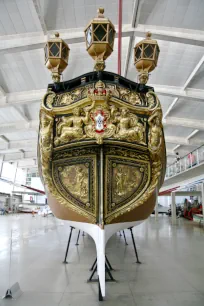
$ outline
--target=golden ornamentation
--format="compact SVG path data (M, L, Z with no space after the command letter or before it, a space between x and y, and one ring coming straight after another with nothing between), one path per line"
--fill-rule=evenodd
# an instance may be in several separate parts
M149 146L150 150L154 152L160 149L161 147L161 143L163 134L162 127L162 115L161 111L156 111L149 117L148 121L149 127L150 125L148 137L149 142Z
M82 165L79 165L65 166L60 174L60 179L61 179L63 183L62 183L70 192L72 194L77 198L86 204L89 200L88 194L89 190L88 178L89 176L89 171L86 165L80 164ZM89 203L88 208L90 205Z
M97 211L97 207L95 207L96 197L97 192L96 190L97 180L93 178L95 177L94 173L96 166L96 162L92 159L89 158L86 163L91 161L92 165L92 170L90 174L91 190L90 194L91 204L88 210L85 204L86 209L82 206L79 210L80 201L75 200L64 192L62 184L59 181L59 177L63 170L65 166L57 166L55 170L60 174L58 175L54 175L52 169L52 153L53 149L52 145L53 141L53 130L54 118L41 110L40 117L40 126L39 151L39 155L43 180L45 185L45 189L49 191L52 195L60 204L85 217L89 219L91 223L95 223ZM59 184L56 185L53 181L57 179ZM76 155L77 159L79 154L76 150ZM83 158L83 162L86 161L86 157ZM80 153L86 153L84 151L82 152L80 149ZM91 152L89 149L87 152ZM87 166L84 167L87 169Z
M133 192L137 189L141 182L142 176L138 169L128 165L118 164L113 170L113 193L112 200L116 203L117 203L125 198L129 197Z
M48 40L46 44L44 49L45 53L45 64L48 69L52 72L52 78L54 82L60 82L60 77L62 73L66 68L68 64L69 52L70 50L68 46L59 36L60 36L58 32L56 34L55 32L55 37Z
M116 126L115 125L111 123L111 117L110 112L107 108L100 105L95 107L91 110L90 111L89 115L92 120L85 128L85 132L87 137L96 139L96 143L101 144L103 143L103 139L105 138L109 138L114 136L116 130Z
M53 133L53 127L54 119L50 116L43 112L41 112L40 133L39 143L41 155L40 153L41 168L45 184L49 184L51 179L50 172L50 165L52 157L52 153Z
M125 107L122 108L119 116L116 115L113 122L117 122L117 127L115 136L114 137L120 140L135 141L139 142L137 143L145 144L145 139L144 132L145 134L145 129L143 124L139 122L139 118L135 115L129 112L129 110Z
M100 100L103 96L104 101L110 100L111 97L124 101L130 104L139 108L147 108L152 109L157 106L158 99L154 92L149 91L146 95L140 94L132 90L106 82L99 81L95 83L90 85L84 85L80 87L62 94L56 94L50 90L45 97L43 102L46 108L50 109L59 107L68 106L76 102L88 97L92 100Z
M139 200L142 195L147 192L151 177L151 173L150 160L139 159L130 157L131 153L135 153L134 150L127 150L121 147L120 151L114 147L116 155L111 155L114 151L109 149L105 151L106 153L105 184L107 187L105 195L105 220L112 220L110 216L114 216L118 213L121 214L125 213L127 208L133 209L135 207L135 203ZM140 171L141 166L145 170L141 173ZM123 156L119 153L123 151ZM114 207L111 203L115 203ZM115 163L117 166L113 167ZM125 155L127 157L122 157Z
M160 174L161 176L162 165L160 161L152 163L151 171L151 175L150 184L148 184L146 189L142 191L140 196L135 198L131 201L126 204L119 207L114 211L113 212L113 207L110 207L112 212L107 215L105 219L106 224L107 224L111 223L114 219L119 217L119 216L123 215L128 212L129 212L137 207L138 207L148 200L154 192L157 185L158 185Z
M81 116L81 109L77 107L73 111L73 116L66 116L68 117L63 116L60 121L57 122L56 132L57 136L56 136L54 141L55 145L58 145L66 143L75 140L85 138L86 136L83 129L84 124L88 123L89 118L88 117L88 113L87 111L85 116Z
M91 57L95 60L95 64L94 68L98 71L106 69L105 68L105 60L109 57L113 50L114 40L115 34L115 30L114 26L109 19L104 17L104 10L103 8L99 8L97 17L92 20L88 25L85 30L85 37L86 41L87 51Z
M105 196L104 211L104 220L106 224L112 223L114 219L132 210L141 205L155 192L155 188L161 184L164 167L164 146L162 126L161 122L162 114L159 100L153 91L141 94L115 83L99 81L94 83L85 83L71 91L58 94L50 91L46 94L42 104L40 116L40 159L42 167L42 174L46 188L58 202L58 203L87 218L91 223L95 223L98 217L98 194L97 196L99 169L99 144L103 144L104 163L106 172L104 187Z

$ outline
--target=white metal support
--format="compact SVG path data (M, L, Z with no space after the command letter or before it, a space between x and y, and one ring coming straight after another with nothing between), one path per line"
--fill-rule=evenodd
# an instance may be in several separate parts
M204 183L201 183L201 191L202 205L203 220L203 228L204 226Z
M175 225L176 225L176 196L175 192L172 192L171 195L171 208L172 224Z
M158 221L158 195L156 199L155 212L155 220Z

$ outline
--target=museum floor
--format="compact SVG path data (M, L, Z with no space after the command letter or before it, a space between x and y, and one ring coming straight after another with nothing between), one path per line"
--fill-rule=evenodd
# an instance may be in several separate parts
M124 239L119 234L115 234L110 240L107 246L107 255L113 266L117 270L112 273L118 282L106 284L107 295L105 302L98 302L98 292L97 284L87 284L86 281L90 274L89 269L95 258L95 251L92 239L87 234L85 237L81 236L79 241L80 245L76 248L75 243L78 231L74 229L69 256L69 265L62 264L69 232L69 228L67 224L50 216L46 218L40 216L33 218L29 215L19 215L17 216L0 216L0 295L3 296L8 286L9 256L9 238L13 228L13 245L11 269L11 285L18 281L23 294L15 300L0 300L0 306L6 305L25 306L67 306L72 305L79 306L111 305L126 306L199 306L204 305L204 267L203 260L204 246L203 242L204 230L185 220L179 220L180 224L176 227L171 226L169 218L160 216L158 222L152 217L141 225L134 229L135 236L142 265L135 264L135 258L129 230L125 230L129 246L125 246Z

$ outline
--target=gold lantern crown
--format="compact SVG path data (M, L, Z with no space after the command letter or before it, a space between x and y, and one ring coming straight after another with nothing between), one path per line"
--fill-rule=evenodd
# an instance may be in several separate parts
M147 31L146 37L147 38L143 40L136 44L135 48L134 49L134 62L135 66L139 73L139 79L140 83L145 84L147 83L149 76L149 72L153 71L155 68L157 64L158 59L160 50L158 44L156 40L151 39L151 33Z
M109 57L113 50L115 34L115 30L114 26L109 19L104 17L104 9L99 7L98 12L98 16L91 21L86 28L84 32L85 32L85 37L87 50L89 54L96 62L94 67L97 71L106 69L105 68L105 60Z
M52 72L52 78L54 82L60 82L60 77L63 71L64 71L68 64L69 52L70 50L67 44L59 37L59 33L55 33L55 37L47 41L47 42L44 49L45 53L45 64L48 69Z

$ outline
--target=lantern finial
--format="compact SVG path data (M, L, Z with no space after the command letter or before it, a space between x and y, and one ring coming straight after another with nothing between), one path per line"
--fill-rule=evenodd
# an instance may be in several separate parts
M150 37L152 36L151 32L147 32L146 34L146 38L138 43L136 45L134 49L134 62L135 66L139 73L139 80L141 84L146 84L148 80L149 76L149 72L153 71L156 67L160 50L156 40L154 40Z
M146 39L151 39L152 34L149 30L146 34Z
M105 60L109 57L113 50L114 41L115 35L115 30L114 26L109 19L104 17L104 8L100 7L97 11L97 17L92 20L88 25L85 30L85 37L86 41L87 51L91 57L95 60L95 64L94 68L98 71L106 69L105 68Z
M60 36L58 32L54 33L55 37L51 39L49 39L45 46L44 50L45 52L45 63L46 67L50 70L52 74L52 78L54 82L60 82L60 78L63 71L64 71L68 64L69 52L70 50L68 46L60 37Z
M100 7L97 11L98 15L98 18L104 18L104 8Z

